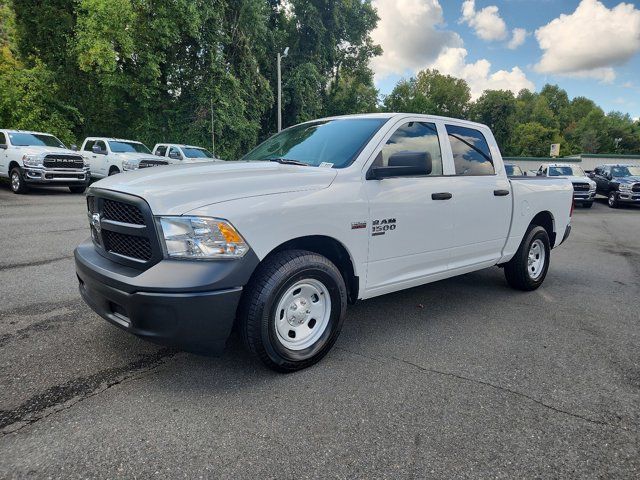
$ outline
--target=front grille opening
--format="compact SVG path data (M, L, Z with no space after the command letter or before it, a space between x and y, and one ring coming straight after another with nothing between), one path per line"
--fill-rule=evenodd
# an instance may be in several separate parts
M574 191L589 191L589 184L585 183L574 183L573 185Z
M149 261L152 257L152 249L151 244L148 238L123 234L108 230L102 229L102 235L105 250L120 255L127 257L144 261Z
M108 199L104 199L102 208L103 218L124 223L140 225L144 225L144 218L141 211L137 206L115 201Z

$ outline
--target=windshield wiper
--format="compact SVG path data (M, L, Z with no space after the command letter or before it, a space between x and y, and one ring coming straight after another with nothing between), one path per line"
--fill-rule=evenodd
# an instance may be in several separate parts
M274 162L282 164L290 165L309 166L308 164L295 160L283 158L270 158L266 161Z

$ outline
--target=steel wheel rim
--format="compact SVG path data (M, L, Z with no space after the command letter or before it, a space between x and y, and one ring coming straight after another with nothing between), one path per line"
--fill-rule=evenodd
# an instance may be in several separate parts
M14 172L11 177L11 185L13 190L16 191L20 188L20 179L19 175L15 172Z
M274 318L276 337L281 344L288 349L297 351L308 348L317 342L327 328L331 314L331 299L327 287L321 282L315 279L303 279L293 285L280 297Z
M527 262L528 266L527 268L529 276L533 280L537 280L541 275L543 271L546 259L546 251L543 243L540 239L536 239L531 245L529 251Z

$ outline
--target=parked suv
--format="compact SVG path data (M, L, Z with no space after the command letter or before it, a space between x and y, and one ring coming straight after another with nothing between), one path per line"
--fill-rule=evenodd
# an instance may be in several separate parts
M215 158L213 154L204 148L196 146L177 144L159 143L154 146L153 153L158 156L165 158L170 164L193 163L198 163L214 161L222 161L222 160Z
M640 204L640 166L619 164L606 164L595 168L590 177L597 183L597 193L607 197L609 207L616 208L622 203Z
M31 185L68 186L72 193L83 193L88 185L90 174L88 165L77 152L67 149L61 141L51 134L27 131L1 129L0 134L0 177L9 178L12 191L17 194L26 193Z
M589 178L580 166L568 164L553 163L551 164L542 164L537 171L537 176L558 177L563 177L567 178L572 182L574 193L573 197L576 204L580 204L587 208L591 208L596 194L596 182Z
M89 163L91 170L91 176L94 178L102 178L125 171L161 165L167 165L169 162L152 154L149 150L143 143L136 141L121 139L101 137L87 137L83 143L81 150L83 156Z

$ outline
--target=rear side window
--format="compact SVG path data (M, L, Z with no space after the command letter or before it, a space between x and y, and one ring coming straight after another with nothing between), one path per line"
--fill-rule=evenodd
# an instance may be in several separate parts
M87 141L84 148L84 151L92 151L92 149L95 143L95 141Z
M158 156L165 156L166 154L167 146L163 145L159 145L154 153Z
M408 122L397 129L389 139L381 151L381 166L388 166L390 157L395 154L403 152L413 152L426 153L431 160L432 164L432 170L429 176L441 176L443 173L441 152L437 130L435 124L424 122Z
M6 137L4 133L2 132L0 132L0 144L7 144Z
M488 144L484 136L480 131L469 128L451 125L446 125L448 136L451 146L454 159L456 175L494 175L495 171L492 158Z

